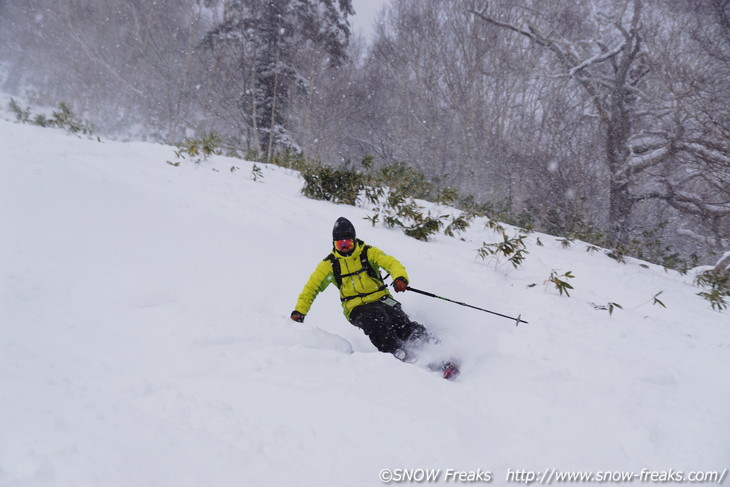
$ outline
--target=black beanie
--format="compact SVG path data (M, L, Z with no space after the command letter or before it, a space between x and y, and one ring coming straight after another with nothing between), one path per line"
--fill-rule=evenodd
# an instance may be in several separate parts
M347 219L341 216L335 223L333 230L333 241L339 240L350 239L356 239L356 234L355 229L352 223Z

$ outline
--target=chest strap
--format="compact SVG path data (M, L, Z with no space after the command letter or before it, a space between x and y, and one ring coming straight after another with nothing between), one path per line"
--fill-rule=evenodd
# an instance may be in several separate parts
M380 274L371 265L367 256L367 252L370 247L369 245L365 245L360 255L361 267L359 270L346 274L342 274L341 269L341 264L338 258L336 258L332 252L323 260L329 260L332 266L334 279L338 288L341 288L343 278L357 275L363 272L365 272L380 285L377 290L369 293L359 293L352 296L342 297L340 301L344 302L352 299L364 297L381 291L387 289Z

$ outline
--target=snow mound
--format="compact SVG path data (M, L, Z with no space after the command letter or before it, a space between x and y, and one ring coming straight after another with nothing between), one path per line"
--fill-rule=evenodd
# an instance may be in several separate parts
M301 182L293 171L266 166L256 182L251 176L253 163L216 157L199 165L170 166L171 146L89 140L0 120L0 486L243 486L380 485L379 472L385 468L489 470L496 485L504 485L509 469L616 470L723 470L730 457L730 388L730 328L727 315L713 312L687 278L651 265L619 264L601 253L588 253L580 242L565 250L553 236L529 235L529 256L521 268L476 258L476 249L496 236L477 222L459 239L440 236L426 244L396 231L366 223L366 210L309 200L300 195ZM308 275L329 250L331 225L341 215L354 222L361 238L395 256L407 267L414 287L530 321L517 327L508 320L409 292L398 296L407 312L443 338L443 346L423 356L458 355L463 364L458 382L445 381L417 364L405 364L376 351L361 332L344 321L334 287L321 294L303 325L287 318ZM574 273L572 297L561 296L546 280L552 271ZM611 302L622 304L611 314L600 308ZM666 308L653 304L652 297L659 292Z

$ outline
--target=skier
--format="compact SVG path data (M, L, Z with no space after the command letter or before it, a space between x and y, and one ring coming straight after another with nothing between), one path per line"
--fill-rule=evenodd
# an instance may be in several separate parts
M431 341L432 336L423 325L411 320L402 309L400 303L392 297L380 274L380 268L385 269L393 278L393 287L396 292L405 292L408 286L408 277L405 269L398 260L375 247L366 244L357 238L354 226L348 219L341 217L335 222L332 233L333 249L317 266L305 285L291 314L291 320L303 322L317 295L333 282L339 289L344 314L350 323L362 329L379 351L392 354L401 361L410 362L415 360L414 352L419 343ZM446 362L441 368L445 377L455 376L458 372L455 365Z

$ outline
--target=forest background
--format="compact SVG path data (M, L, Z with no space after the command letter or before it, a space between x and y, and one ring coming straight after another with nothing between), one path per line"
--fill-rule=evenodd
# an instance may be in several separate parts
M730 245L730 0L671 1L667 0L536 0L506 1L454 0L391 0L385 4L369 38L351 35L350 20L354 13L351 0L0 0L0 90L41 106L66 102L105 136L178 143L212 137L229 154L266 163L320 165L354 173L387 168L389 179L408 178L412 196L434 199L449 189L457 206L527 228L589 241L675 268L716 263Z

